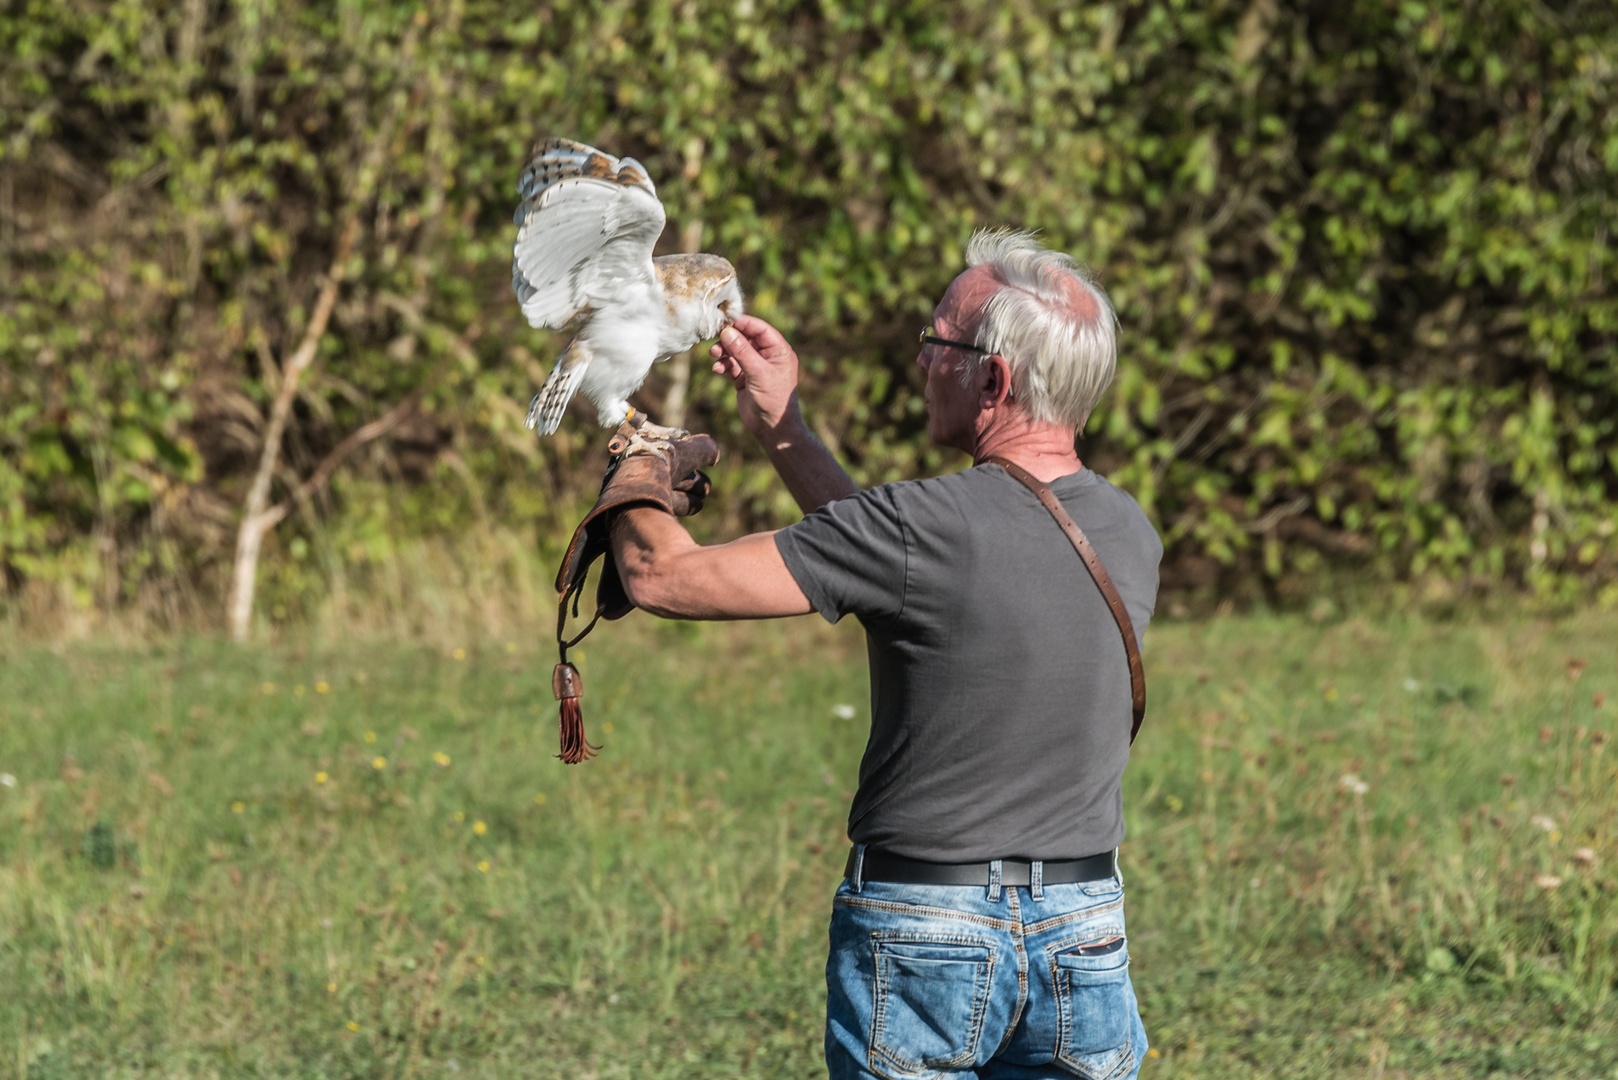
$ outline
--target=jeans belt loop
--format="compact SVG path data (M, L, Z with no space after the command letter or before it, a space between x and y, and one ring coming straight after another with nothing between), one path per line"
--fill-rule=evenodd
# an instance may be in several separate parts
M1118 855L1118 849L1115 847L1112 853L1113 859L1113 863L1114 877L1117 879L1120 889L1124 883L1119 866Z
M858 893L862 892L864 859L867 844L856 844L855 851L855 861L853 874L851 882L851 888L853 892Z
M1002 860L997 859L991 861L987 897L989 903L998 903L1001 895L1002 881Z
M1032 900L1036 902L1044 900L1042 879L1043 860L1031 860L1030 871L1030 895Z

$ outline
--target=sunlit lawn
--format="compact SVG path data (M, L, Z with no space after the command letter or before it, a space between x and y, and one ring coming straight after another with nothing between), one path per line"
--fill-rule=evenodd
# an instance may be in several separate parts
M376 639L246 651L204 638L139 645L8 645L0 678L0 1077L786 1077L819 1075L825 923L846 847L842 823L869 717L858 631L803 619L786 626L680 627L637 616L594 637L585 650L586 725L602 756L578 768L558 764L545 633L517 641L465 641L463 651ZM1618 698L1618 617L1591 615L1555 626L1519 618L1338 623L1252 618L1156 625L1149 638L1152 706L1126 781L1130 836L1124 851L1135 980L1157 1051L1145 1077L1618 1076L1618 858L1613 699Z

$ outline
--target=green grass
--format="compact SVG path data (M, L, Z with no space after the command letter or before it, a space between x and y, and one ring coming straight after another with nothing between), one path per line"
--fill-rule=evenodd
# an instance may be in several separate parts
M557 763L547 635L443 647L369 639L245 651L205 638L132 645L11 643L0 666L0 788L0 1077L790 1077L819 1075L825 926L846 843L842 825L868 718L862 643L851 626L674 626L639 617L597 633L585 650L586 723L603 754L579 768ZM1136 984L1157 1051L1146 1077L1618 1077L1618 803L1613 702L1618 696L1618 617L1589 615L1570 622L1345 622L1239 618L1155 626L1149 640L1152 705L1125 784L1130 836L1124 850Z

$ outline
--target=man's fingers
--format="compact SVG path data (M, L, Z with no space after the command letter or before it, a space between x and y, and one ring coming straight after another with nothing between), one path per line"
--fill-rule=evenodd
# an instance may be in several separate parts
M787 341L779 331L763 319L752 315L743 315L734 323L734 328L744 335L757 352L763 353L778 348L789 348Z
M770 324L755 316L744 316L722 331L716 344L710 351L716 358L713 372L731 377L738 392L747 389L751 380L756 379L766 387L772 385L783 365L792 363L793 353L785 338Z
M728 328L721 334L720 342L729 358L744 370L765 362L750 339L734 328Z
M745 389L747 384L747 377L741 365L728 355L715 361L711 368L714 374L729 378L733 383L736 390L740 391Z

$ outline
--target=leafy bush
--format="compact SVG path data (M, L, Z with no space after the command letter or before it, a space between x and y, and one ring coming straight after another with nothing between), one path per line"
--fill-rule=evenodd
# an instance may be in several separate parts
M1257 581L1284 594L1339 563L1366 564L1377 578L1522 583L1566 597L1613 587L1618 506L1618 310L1608 232L1618 206L1618 18L1604 1L1139 3L1010 5L564 2L519 9L485 0L346 4L113 0L93 5L23 4L0 15L0 274L0 558L11 586L58 583L85 604L150 594L210 609L275 388L351 216L361 228L319 362L300 388L280 482L289 491L357 427L422 391L407 419L342 463L332 489L305 498L270 555L289 597L318 588L328 572L387 560L397 538L499 519L552 536L592 484L600 437L584 415L542 444L520 428L523 405L565 339L527 329L509 292L512 186L534 138L563 133L645 161L669 210L668 249L693 238L740 264L753 310L787 329L806 360L805 401L816 428L867 484L949 466L925 441L913 339L980 224L1032 226L1094 267L1116 301L1124 331L1121 372L1080 453L1138 496L1170 541L1167 584L1218 590ZM723 528L789 521L791 508L699 363L690 408L733 449L721 477ZM642 393L655 414L668 377L660 372Z

